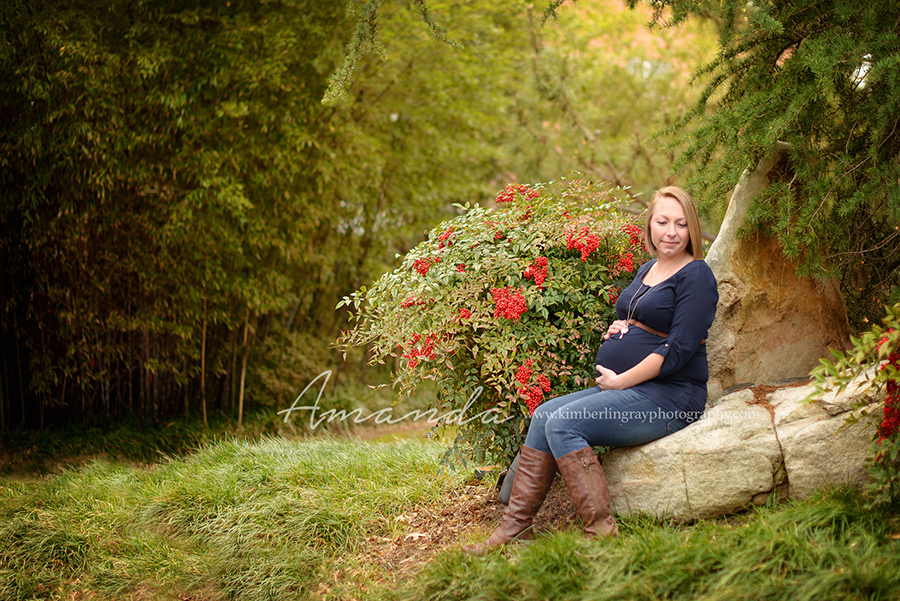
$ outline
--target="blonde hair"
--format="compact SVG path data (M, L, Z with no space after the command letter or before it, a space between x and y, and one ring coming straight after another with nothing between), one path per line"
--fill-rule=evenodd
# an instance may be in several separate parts
M684 190L675 186L666 186L656 191L652 198L647 211L647 215L644 225L645 246L651 255L655 255L657 250L652 241L650 230L650 223L657 205L662 198L668 197L677 200L680 204L684 212L688 227L689 235L689 240L686 251L696 259L703 259L702 235L698 213L695 205L690 195Z

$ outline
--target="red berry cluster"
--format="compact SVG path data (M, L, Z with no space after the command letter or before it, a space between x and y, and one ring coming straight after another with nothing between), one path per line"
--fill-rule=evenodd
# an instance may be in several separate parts
M506 287L504 288L493 288L491 291L495 304L495 317L503 317L514 321L518 321L520 317L527 309L527 303L520 288Z
M566 243L567 249L575 249L581 252L582 261L586 262L591 253L598 249L602 240L599 236L590 232L589 227L585 226L578 230L567 233L566 238Z
M412 306L418 306L422 305L422 306L426 305L431 302L434 302L434 299L430 299L426 300L422 299L418 299L414 297L410 297L402 303L401 307L406 308Z
M545 375L541 374L537 377L538 384L545 393L549 393L551 390L551 385L549 379Z
M494 222L489 220L485 220L485 225L493 231L493 239L498 241L503 239L505 235L501 228L500 224Z
M506 188L497 195L496 199L497 203L502 204L511 202L515 200L517 194L529 200L539 197L539 192L525 185L519 184L508 184Z
M644 236L642 228L640 226L633 224L626 224L623 229L628 234L630 238L629 242L631 246L640 246L643 244Z
M466 268L465 264L458 264L456 268L457 270L457 272L465 272Z
M528 278L533 278L536 285L541 288L548 275L547 269L548 261L547 257L540 256L523 273L523 277Z
M421 276L425 276L429 270L432 266L440 261L439 256L434 258L420 258L415 260L413 266L415 271L417 271Z
M407 352L402 355L402 357L408 359L407 367L411 369L415 368L418 364L420 357L424 357L430 360L434 360L435 356L434 351L437 340L435 333L427 334L423 344L417 346L422 337L418 334L413 335L407 346Z
M614 286L609 296L609 301L611 305L615 305L617 301L620 294L620 291L618 287Z
M518 383L522 385L518 390L519 394L525 398L526 405L529 409L529 415L532 415L536 409L543 401L544 393L549 393L552 389L548 378L544 374L539 374L536 379L537 385L531 386L527 385L531 379L533 372L532 361L529 359L517 369L516 379Z
M517 369L516 379L519 383L523 385L527 384L533 374L532 361L530 358L524 364L520 366L518 370Z
M878 443L880 444L883 440L892 436L900 429L900 384L894 379L888 379L886 384L887 394L885 400L883 412L883 420L878 432L879 436ZM889 364L895 368L900 368L900 351L895 351L888 356L887 363L882 365L881 369L886 369ZM886 334L879 343L879 348L889 339ZM889 333L893 332L892 328Z
M615 277L625 272L631 273L634 268L634 255L630 251L617 257L617 261L612 270L612 275Z
M525 403L529 410L529 415L533 415L534 411L543 403L543 392L539 386L524 386L519 389L519 394L525 398Z
M451 225L448 229L438 236L439 245L438 246L439 249L452 244L453 227Z
M459 315L460 319L468 320L472 316L471 311L466 308L461 308L460 311Z

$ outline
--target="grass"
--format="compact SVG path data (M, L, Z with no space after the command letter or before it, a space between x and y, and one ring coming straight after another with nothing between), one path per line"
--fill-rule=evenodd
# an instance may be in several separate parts
M470 558L458 552L445 554L428 565L412 584L394 596L398 599L458 600L545 599L582 601L682 599L687 600L763 600L900 599L900 525L895 514L865 512L858 491L836 490L807 501L757 509L739 520L704 521L687 526L664 525L645 518L620 519L621 536L615 540L589 541L576 532L560 532L518 551L494 553L483 559Z
M378 569L357 557L371 537L396 538L403 524L393 518L421 504L439 504L448 488L458 485L458 476L438 473L437 462L444 448L436 443L293 442L273 438L256 442L222 441L205 446L192 456L143 469L97 461L59 475L34 481L4 480L0 486L0 599L64 598L243 599L293 599L313 597L324 582L337 599L346 589L359 589L358 582L332 587L334 574L367 572L369 580L377 578Z
M806 502L783 502L728 519L703 521L688 525L662 524L644 517L622 519L617 540L587 540L576 530L555 532L526 546L513 547L478 558L463 555L454 543L447 551L421 545L426 560L397 576L396 558L386 554L411 535L408 516L423 512L416 529L441 527L440 508L453 520L461 521L460 509L449 505L471 474L438 471L444 445L423 440L381 443L352 440L291 441L272 437L255 441L221 440L204 444L193 454L142 467L99 460L48 477L0 479L0 599L127 599L196 600L319 599L444 600L545 599L598 601L610 599L759 600L900 599L900 522L897 515L867 511L855 490L830 491ZM472 529L459 536L467 541Z

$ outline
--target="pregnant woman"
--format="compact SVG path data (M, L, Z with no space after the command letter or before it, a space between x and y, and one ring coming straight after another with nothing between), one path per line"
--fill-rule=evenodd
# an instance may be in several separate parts
M555 398L541 405L533 414L514 478L509 503L499 525L484 543L463 547L467 552L481 554L496 546L530 537L532 521L544 500L558 468L567 485L587 535L617 536L618 529L610 508L610 499L603 471L592 446L622 447L650 442L677 431L701 416L705 407L708 370L705 340L715 314L718 296L715 278L703 259L698 213L690 196L681 188L670 186L658 190L651 200L644 229L646 247L655 258L642 266L631 283L620 295L616 304L617 319L609 327L596 357L596 387Z

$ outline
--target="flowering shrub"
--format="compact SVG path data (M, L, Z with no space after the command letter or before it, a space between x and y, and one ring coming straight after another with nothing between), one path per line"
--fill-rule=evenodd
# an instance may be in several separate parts
M479 460L506 461L521 447L530 414L546 399L593 385L593 358L608 323L614 318L614 301L640 264L648 259L638 218L619 211L616 204L628 197L623 191L580 181L563 180L549 185L508 185L497 197L498 207L458 206L461 215L431 231L427 239L407 254L401 267L381 277L371 288L364 288L343 299L338 306L352 307L353 328L338 341L343 348L369 344L373 362L394 362L393 383L406 395L425 378L438 382L439 414L462 409L456 448Z
M835 362L823 361L813 372L816 382L815 396L832 389L843 390L853 379L870 373L876 391L885 391L884 407L881 413L871 413L870 417L877 420L877 426L870 452L866 460L866 468L871 478L869 488L871 505L894 505L900 502L900 399L900 304L886 307L887 315L880 326L875 326L858 338L852 338L853 348L850 352L833 351ZM871 399L865 399L858 404L857 409L867 405ZM847 420L854 423L859 418L851 417Z

